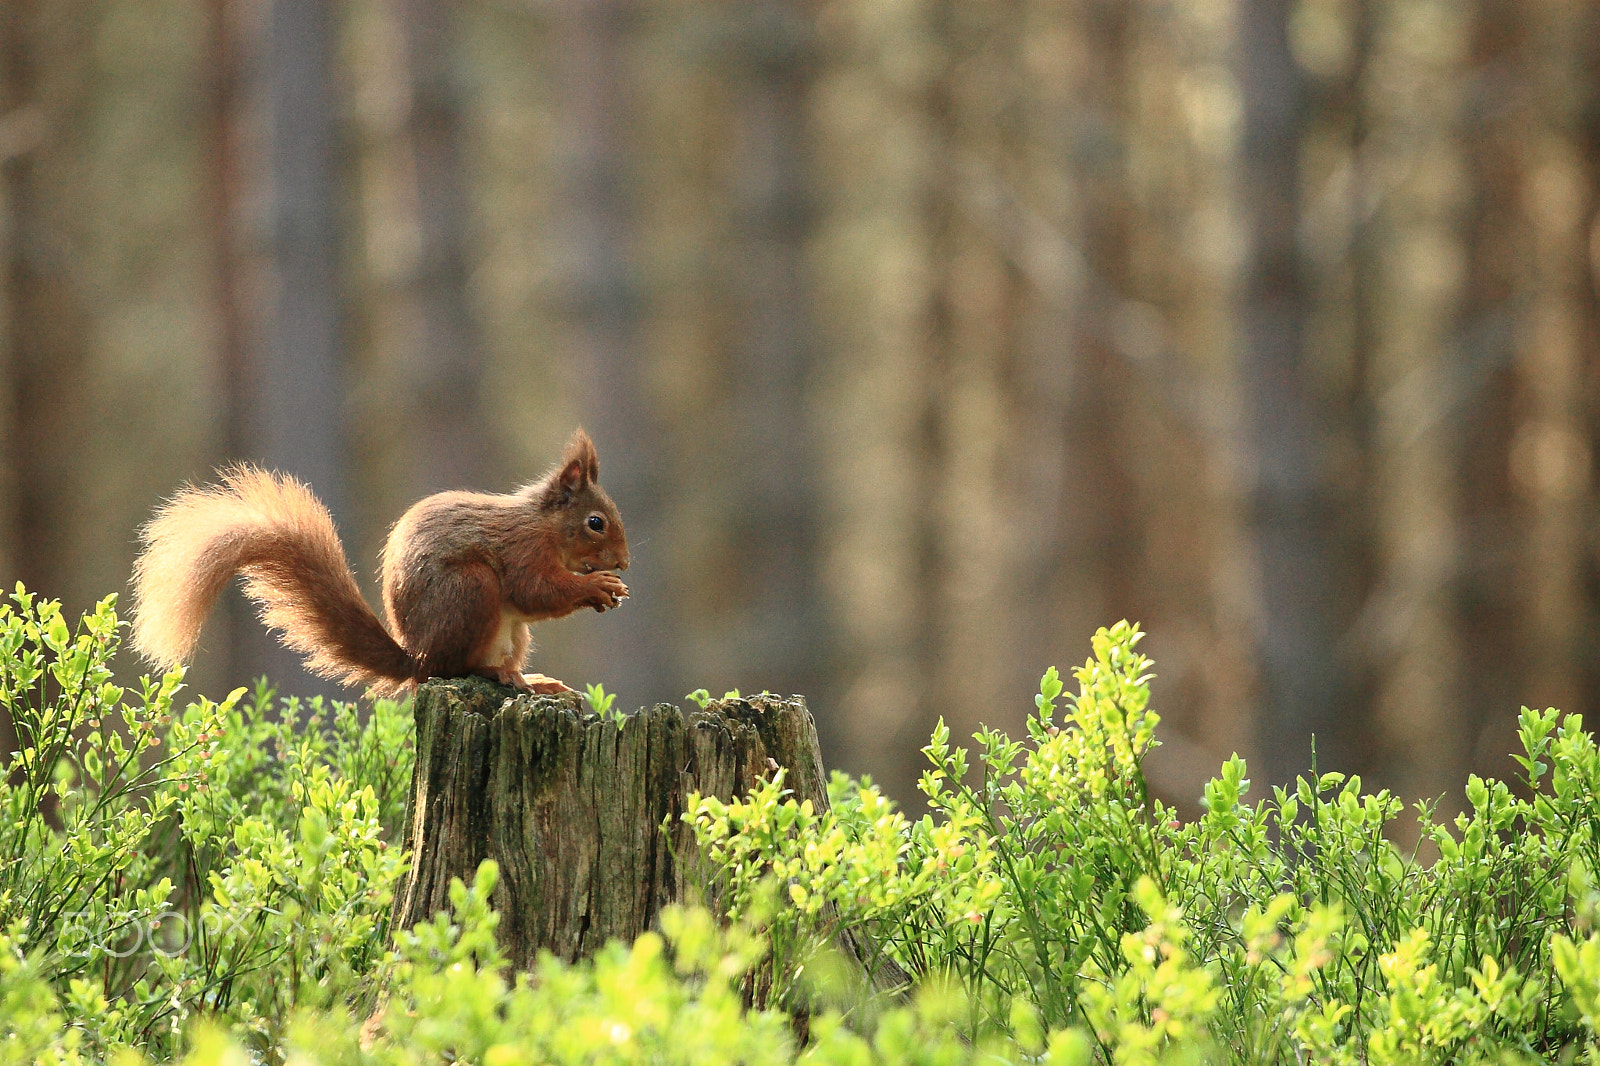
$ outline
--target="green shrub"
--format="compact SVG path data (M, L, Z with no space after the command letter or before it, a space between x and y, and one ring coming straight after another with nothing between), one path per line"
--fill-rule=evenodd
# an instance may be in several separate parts
M241 689L219 704L201 698L179 714L172 709L182 673L144 681L134 698L112 682L108 664L120 641L112 597L69 629L56 603L37 600L20 588L0 608L0 700L15 726L20 748L6 760L0 782L0 958L11 987L60 1014L73 1047L96 1059L128 1045L165 1057L177 1053L190 1018L209 1016L262 1049L276 1045L295 1007L357 1002L384 953L388 905L405 858L386 841L401 819L411 756L411 727L404 707L378 700L364 722L351 704L273 704L265 688L248 704ZM0 1040L23 1041L23 1028L6 1013Z
M1140 632L1125 623L1098 633L1060 721L1056 713L1063 686L1053 669L1044 676L1025 742L981 729L974 756L953 745L942 722L925 750L933 766L921 782L933 813L910 824L870 785L834 777L832 811L819 813L785 795L779 779L734 804L697 797L686 816L720 871L714 892L765 934L778 996L808 996L807 979L843 932L873 947L918 983L944 979L964 990L966 1037L1076 1031L1106 1060L1142 1064L1180 1044L1214 1062L1448 1062L1593 1048L1600 1001L1600 944L1586 933L1596 912L1600 759L1578 716L1521 712L1525 800L1503 783L1470 778L1467 811L1446 823L1434 820L1435 804L1417 805L1420 838L1438 846L1439 861L1423 864L1388 843L1406 807L1388 792L1363 793L1359 779L1328 772L1249 805L1245 763L1234 756L1205 790L1203 818L1186 825L1148 792L1140 766L1160 719L1148 706L1150 662L1136 651Z
M273 702L266 689L173 710L181 675L143 682L133 697L110 681L119 628L109 599L70 630L56 607L19 591L0 611L0 697L22 740L0 781L0 1015L0 1063L273 1062L404 1065L447 1062L932 1064L987 1063L1425 1063L1600 1060L1600 801L1600 754L1577 716L1521 712L1521 781L1468 780L1465 812L1447 820L1334 772L1300 780L1251 804L1244 762L1231 758L1205 790L1203 817L1186 824L1147 791L1140 765L1158 730L1135 627L1102 629L1070 695L1054 670L1045 673L1024 740L981 729L969 753L940 725L927 747L929 816L910 821L868 782L834 776L827 812L794 800L778 774L741 800L694 799L685 815L707 855L724 922L692 907L667 911L659 930L573 966L546 958L531 975L509 975L494 940L493 866L452 890L453 911L390 940L385 915L406 859L395 846L411 759L407 709L379 700L364 719L348 704ZM1425 863L1389 843L1408 815L1439 858Z

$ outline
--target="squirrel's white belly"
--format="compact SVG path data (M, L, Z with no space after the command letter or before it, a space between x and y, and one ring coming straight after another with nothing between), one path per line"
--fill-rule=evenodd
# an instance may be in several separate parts
M498 629L488 648L488 664L501 666L519 670L523 663L513 660L516 650L516 640L520 633L520 627L527 624L528 619L524 616L508 609L502 608Z

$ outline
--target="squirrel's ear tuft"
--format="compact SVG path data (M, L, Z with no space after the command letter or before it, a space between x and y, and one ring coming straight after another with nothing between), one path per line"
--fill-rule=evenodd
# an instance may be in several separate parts
M598 480L598 461L593 443L580 427L574 433L564 450L553 481L549 483L551 490L559 495L570 497Z
M595 446L585 431L580 427L574 431L565 448L561 460L562 471L560 479L564 486L569 484L568 475L575 467L579 480L571 488L581 488L585 482L598 482L598 460Z
M553 487L564 497L569 497L575 494L585 487L586 477L581 465L576 459L564 464L559 470Z

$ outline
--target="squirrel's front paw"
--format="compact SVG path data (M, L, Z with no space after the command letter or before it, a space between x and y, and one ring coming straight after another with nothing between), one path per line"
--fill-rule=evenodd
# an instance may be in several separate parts
M628 598L629 589L614 572L603 571L591 574L592 592L588 605L600 612L619 606L622 599Z

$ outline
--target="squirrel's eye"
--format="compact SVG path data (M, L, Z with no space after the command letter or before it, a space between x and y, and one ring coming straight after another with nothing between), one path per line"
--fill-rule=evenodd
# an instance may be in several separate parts
M590 529L596 532L603 532L605 528L605 520L600 514L591 514L587 520L587 524Z

